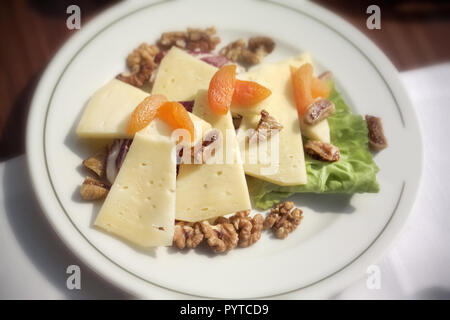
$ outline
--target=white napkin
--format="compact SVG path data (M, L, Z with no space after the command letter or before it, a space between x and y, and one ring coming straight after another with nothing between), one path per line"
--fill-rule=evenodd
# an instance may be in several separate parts
M422 183L416 204L406 227L390 251L377 265L381 272L380 289L368 289L365 278L360 280L337 296L336 299L445 298L450 299L450 202L448 198L450 187L450 171L447 165L450 154L448 147L450 138L446 126L450 118L450 93L447 86L450 81L450 63L404 73L402 77L414 103L422 127L425 156L425 165ZM97 298L132 298L103 280L77 259L59 240L41 212L31 189L24 156L20 156L0 164L0 252L2 256L0 260L0 299L56 299L77 298L82 299ZM78 265L81 269L81 290L69 290L66 286L67 277L66 270L69 265Z

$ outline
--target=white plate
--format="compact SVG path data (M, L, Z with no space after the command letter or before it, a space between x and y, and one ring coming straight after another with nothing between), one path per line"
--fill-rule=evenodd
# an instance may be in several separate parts
M422 167L422 143L416 117L394 67L380 51L355 29L332 14L312 4L295 1L279 3L267 1L231 1L190 0L162 2L127 2L116 6L102 14L70 39L49 65L36 90L29 117L27 136L27 153L33 184L41 204L50 222L64 242L92 268L115 284L139 297L156 298L206 297L229 298L262 298L266 297L319 298L330 297L366 271L389 245L404 223L414 202ZM180 252L162 247L150 253L137 250L117 239L94 229L91 224L99 207L79 201L78 189L84 174L79 165L88 152L83 142L77 139L74 130L84 106L93 92L124 69L126 54L143 41L154 42L161 32L193 26L216 26L224 44L233 39L260 34L276 39L277 49L267 60L278 60L306 51L311 52L317 67L333 71L339 88L354 112L382 116L390 147L374 158L381 169L378 177L381 187L380 194L362 194L349 197L326 195L298 195L294 199L306 214L301 227L283 242L266 235L252 248L234 250L226 255L218 256L196 251Z

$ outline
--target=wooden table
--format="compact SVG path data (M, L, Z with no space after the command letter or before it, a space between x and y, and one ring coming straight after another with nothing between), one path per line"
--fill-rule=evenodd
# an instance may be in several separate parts
M82 25L116 1L100 0L61 0L57 1L47 0L7 0L0 2L0 37L1 41L0 58L0 96L1 100L0 113L0 156L1 160L23 153L26 121L30 100L37 82L43 70L61 45L75 32L66 28L66 8L72 4L77 4L82 10ZM333 11L351 23L376 43L392 61L400 71L412 69L450 60L450 2L440 1L394 1L364 1L345 1L317 0L315 2ZM370 30L366 28L366 7L376 2L381 8L381 30Z

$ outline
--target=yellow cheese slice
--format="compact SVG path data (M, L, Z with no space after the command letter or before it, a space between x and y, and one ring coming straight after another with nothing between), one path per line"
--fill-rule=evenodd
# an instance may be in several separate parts
M175 215L176 165L173 149L176 145L171 137L171 131L164 122L156 119L146 128L135 135L133 142L114 183L109 192L95 221L95 226L126 240L136 245L144 247L167 246L172 245Z
M310 139L317 140L330 143L330 131L327 119L324 120L314 125L305 124L301 118L300 120L300 126L302 134L303 135ZM233 114L239 114L245 116L260 115L261 110L266 108L270 100L267 100L253 106L248 107L242 107L237 104L233 103L231 106L231 110ZM295 58L289 59L289 65L296 67L300 67L304 63L313 63L309 54L303 54ZM238 78L242 80L251 80L251 73L245 73L238 75Z
M162 60L158 70L157 75L152 90L152 94L162 94L166 96L168 100L181 101L194 100L198 90L203 89L208 89L210 80L217 70L217 68L200 60L195 57L176 47L172 47Z
M221 164L181 164L179 170L177 179L176 198L176 219L193 222L234 213L238 211L251 209L251 205L243 168L239 160L240 157L231 116L230 112L225 115L220 115L214 114L208 106L207 97L207 93L204 89L198 92L193 111L198 116L202 118L209 123L215 128L221 131L224 139L223 143L224 145L229 141L233 147L232 155L228 155L232 160L230 164L225 163ZM228 158L226 152L223 152L224 159Z
M83 113L82 117L77 128L77 133L79 137L86 138L110 138L114 139L129 138L133 138L126 130L131 114L134 110L149 94L139 89L117 79L113 79L94 94ZM194 144L202 138L202 133L211 129L210 125L200 118L189 112L190 117L194 124L195 131Z
M302 118L300 121L301 130L303 135L310 139L314 140L318 140L323 142L330 143L330 130L327 118L313 125L306 124L303 120Z
M243 157L244 167L246 174L280 185L296 185L305 184L307 180L301 132L296 108L293 101L289 66L294 63L301 64L305 62L304 57L273 64L264 64L251 70L241 77L248 80L257 82L273 91L270 97L261 102L258 108L265 110L279 121L283 127L276 136L269 139L264 145L266 150L259 157L257 152L264 150L256 147L251 148L247 142L248 130L255 128L261 115L244 115L238 133L238 139ZM278 141L278 153L271 147ZM256 154L257 159L253 158Z
M149 94L117 79L113 79L104 86L95 92L84 111L80 121L76 130L77 135L82 138L130 138L126 131L129 119L131 114L138 104L144 100Z
M330 131L327 118L313 125L306 124L301 118L300 123L301 131L303 135L310 139L317 140L325 142L330 143ZM313 63L309 54L302 54L296 59L291 59L290 65L296 67L300 67L304 63Z

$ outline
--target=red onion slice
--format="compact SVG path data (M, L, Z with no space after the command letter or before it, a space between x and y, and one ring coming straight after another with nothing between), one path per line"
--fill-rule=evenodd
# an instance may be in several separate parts
M108 152L106 163L106 177L112 186L128 151L131 145L132 141L131 139L115 139Z
M183 106L188 112L192 112L193 111L194 101L195 100L190 100L192 101L179 101L179 103L183 105Z

